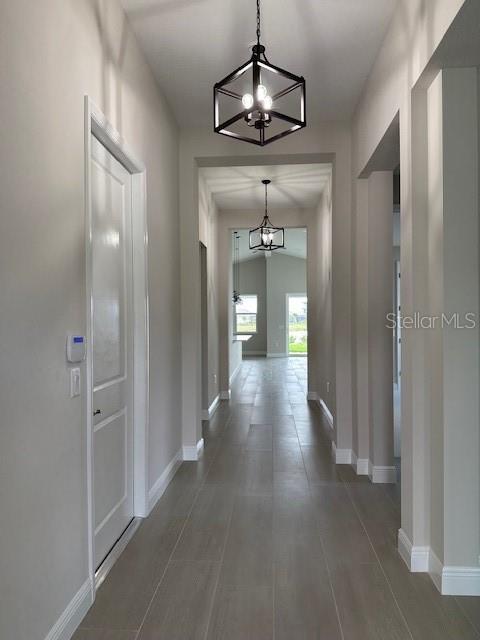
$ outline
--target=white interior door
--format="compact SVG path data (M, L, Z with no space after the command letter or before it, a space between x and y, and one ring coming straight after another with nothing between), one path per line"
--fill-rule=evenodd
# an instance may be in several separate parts
M133 519L133 384L132 233L132 176L96 138L92 136L91 145L92 275L92 305L93 457L94 530L95 536L95 567L99 566Z

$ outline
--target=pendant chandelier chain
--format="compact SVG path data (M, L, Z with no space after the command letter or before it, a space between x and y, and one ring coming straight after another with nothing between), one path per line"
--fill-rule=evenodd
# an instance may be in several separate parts
M239 237L237 234L237 291L239 295L240 293L240 258L239 241Z
M265 209L263 223L266 227L267 224L271 226L271 224L268 213L268 186L270 183L270 181L264 181L263 183L265 187Z
M268 186L269 185L265 184L265 219L269 220L268 219L268 207L267 190Z
M260 4L260 0L257 0L257 28L256 32L257 38L257 45L260 46L261 29L261 25Z
M235 233L235 289L238 294L238 257L239 259L238 252L238 236L236 232Z
M239 241L240 237L238 233L236 233L236 272L237 276L236 289L237 293L240 294L240 256Z

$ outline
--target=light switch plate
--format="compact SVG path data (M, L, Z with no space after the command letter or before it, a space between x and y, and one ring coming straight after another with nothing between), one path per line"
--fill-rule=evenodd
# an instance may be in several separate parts
M80 368L71 368L70 371L70 397L73 398L79 396L81 392L81 375Z

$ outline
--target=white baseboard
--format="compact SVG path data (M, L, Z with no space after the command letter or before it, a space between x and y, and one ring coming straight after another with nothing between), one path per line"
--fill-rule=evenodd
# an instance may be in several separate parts
M369 460L367 459L357 458L356 461L356 471L357 475L369 475Z
M332 429L333 429L334 424L334 420L333 416L328 407L326 403L323 399L319 398L318 401L327 421L327 422Z
M231 398L231 390L223 390L225 391L220 391L219 398L220 396L220 400L230 400Z
M70 640L76 630L80 624L93 602L94 587L90 579L87 579L74 596L45 638L45 640Z
M442 595L473 596L480 596L480 567L444 566L442 572L442 586L441 591Z
M182 461L182 450L179 450L172 459L149 491L149 512L151 511L164 492L171 481L172 480Z
M352 455L353 453L351 449L341 449L337 448L335 442L332 441L332 452L334 460L336 464L352 464Z
M183 461L194 461L198 460L199 454L203 450L204 444L204 440L205 439L201 438L196 445L191 445L183 446Z
M480 596L480 567L444 566L430 547L426 546L414 546L401 528L398 535L398 550L402 558L411 572L428 572L434 584L442 595L461 596Z
M232 384L234 380L237 376L240 371L242 366L242 362L240 362L230 376L229 381L230 385Z
M307 400L313 401L317 403L321 409L327 422L329 426L333 429L334 424L334 420L333 416L328 407L325 401L319 396L317 392L313 391L308 391L306 395Z
M213 415L218 407L220 400L220 395L217 395L216 397L207 410L202 410L202 419L205 420L210 420Z
M369 470L368 474L372 482L372 483L387 484L396 484L396 470L395 466L375 466L369 460L368 464L369 466Z
M355 471L357 475L369 475L369 460L367 459L358 458L355 452L352 449L351 456L351 465Z
M266 357L269 358L285 358L289 355L286 353L271 353L267 352Z
M430 548L427 546L413 546L410 540L404 531L401 528L398 533L398 550L402 558L411 572L429 572L429 558Z
M135 534L141 523L144 518L139 517L135 517L111 550L110 551L105 559L95 573L95 589L98 590L105 580L111 570L125 549L128 544Z

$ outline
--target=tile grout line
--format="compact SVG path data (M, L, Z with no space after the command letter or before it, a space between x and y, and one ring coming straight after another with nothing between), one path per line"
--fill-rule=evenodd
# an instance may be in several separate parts
M223 566L226 548L231 529L231 525L233 518L233 514L237 495L235 496L233 502L228 524L221 556L219 563L219 568L211 600L205 633L204 640L206 640L209 634L210 628L214 605L217 594L221 571Z
M163 582L164 578L171 563L174 554L196 503L200 492L204 486L209 472L219 453L218 449L209 465L204 477L197 490L191 506L185 519L185 521L178 536L161 577L156 587L148 605L144 616L136 633L135 640L138 640L139 637L147 617L151 609L154 600ZM224 427L226 429L230 421L230 415Z
M370 545L377 560L378 564L385 579L395 604L399 612L409 634L412 640L414 640L412 632L409 626L405 615L399 604L394 592L390 581L385 571L375 548L370 537L363 521L353 499L349 490L348 483L343 481L348 495L355 512L360 521L361 525L364 530Z
M272 636L273 640L275 640L276 634L276 615L275 592L276 572L276 568L275 553L273 550L272 557ZM274 478L274 466L275 462L274 453L274 426L272 423L272 447L271 451L272 455L272 548L274 548Z
M273 640L275 640L276 634L276 609L275 594L276 572L276 563L272 556L272 636ZM272 512L272 518L273 516L273 510ZM273 542L273 535L272 540ZM273 501L273 495L272 498Z
M220 575L224 561L225 553L228 540L230 534L233 517L234 507L235 509L235 503L237 499L237 495L234 495L233 503L230 515L226 534L221 557L219 564L219 569L212 596L211 601L207 623L206 629L205 631L204 640L207 640L210 628L214 605L217 593L220 580ZM226 424L225 429L230 423L232 416L230 407L229 413L229 417ZM221 441L224 437L225 431L221 439Z
M401 506L399 509L398 505L393 498L389 493L384 487L384 483L380 484L380 485L384 494L388 497L389 500L393 505L395 509L395 511L400 513L401 516Z
M138 640L139 636L141 632L146 619L149 613L154 600L163 581L171 562L174 553L185 528L194 506L197 499L200 488L196 494L191 506L180 531L174 546L170 554L167 562L163 572L150 600L146 610L139 627L136 633L135 640Z
M461 601L463 597L454 596L456 602L460 609L463 614L473 630L476 634L478 639L479 637L480 639L480 628L477 628L477 626L470 617L470 616L464 608Z
M318 531L322 553L326 568L330 588L337 618L341 639L345 640L342 623L341 622L340 614L333 586L330 567L328 561L327 555L326 553L320 528L319 526ZM310 498L312 498L312 495L310 479L306 467L302 447L299 440L300 451L308 485ZM315 509L315 520L318 527L318 516L316 508ZM296 421L295 423L295 429L296 427ZM298 437L298 431L297 433L297 439Z

